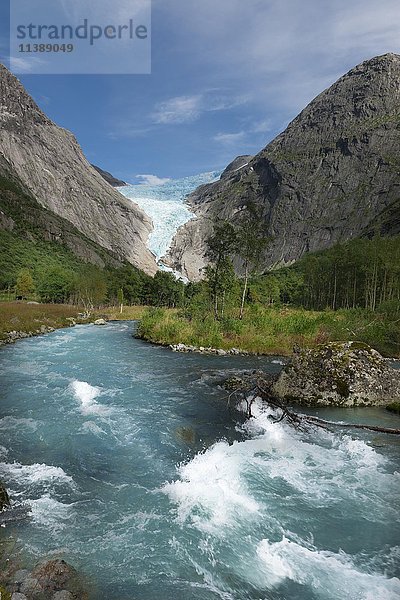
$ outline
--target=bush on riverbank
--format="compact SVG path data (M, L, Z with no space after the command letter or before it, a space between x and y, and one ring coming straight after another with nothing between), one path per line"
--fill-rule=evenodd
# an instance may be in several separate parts
M152 342L166 345L182 343L189 345L228 349L235 347L253 353L290 355L294 344L311 347L324 342L346 340L358 340L369 344L386 356L400 356L400 334L398 324L395 319L391 320L386 316L359 309L332 311L309 311L298 308L267 308L256 305L248 308L242 321L231 311L223 320L217 321L211 315L189 316L182 311L161 309L148 309L142 318L139 328L139 334L142 338Z

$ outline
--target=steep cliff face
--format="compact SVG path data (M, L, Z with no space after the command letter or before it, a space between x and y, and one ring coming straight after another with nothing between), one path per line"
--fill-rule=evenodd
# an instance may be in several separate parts
M37 106L20 83L4 66L0 65L0 157L6 162L11 173L42 206L74 225L76 229L100 246L148 273L153 274L157 269L154 258L146 246L148 236L152 228L152 222L139 207L126 199L109 185L86 160L74 136L69 132L55 125Z
M199 188L189 199L189 204L197 217L178 230L167 258L169 264L193 280L199 279L205 263L205 243L216 217L234 222L240 212L250 203L255 203L261 213L266 233L272 238L264 257L264 269L292 263L306 252L325 249L339 242L364 234L371 235L376 220L376 229L383 234L394 234L398 230L400 186L400 55L388 54L367 61L357 66L314 100L290 123L289 127L246 165L238 170L229 170L219 182Z

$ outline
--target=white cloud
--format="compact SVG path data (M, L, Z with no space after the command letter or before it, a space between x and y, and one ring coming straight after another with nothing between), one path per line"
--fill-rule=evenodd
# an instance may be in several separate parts
M273 124L271 119L268 118L252 124L250 131L254 133L266 133L272 130Z
M225 133L221 132L215 135L213 139L217 142L226 145L234 145L244 140L246 133L243 131L239 132L233 133Z
M327 86L334 82L337 77L363 60L388 52L400 52L400 0L394 0L300 0L207 0L197 1L193 0L153 0L158 11L167 11L175 42L184 52L188 64L195 63L203 72L208 69L208 84L231 84L233 92L248 90L254 104L272 107L294 115Z
M148 185L155 186L162 185L172 180L169 178L159 178L158 176L150 174L139 174L141 175L136 175L136 179L140 179L140 185Z
M232 95L222 94L217 90L211 90L200 94L188 96L178 96L158 104L151 116L152 121L158 124L177 124L190 123L199 119L203 113L209 112L226 111L248 102L248 95Z
M158 124L181 124L195 121L200 116L201 112L202 96L198 95L193 96L182 96L173 98L158 105L152 116L153 121Z
M17 74L28 74L36 68L38 64L43 64L45 61L33 56L28 58L14 57L10 57L10 67L13 72Z

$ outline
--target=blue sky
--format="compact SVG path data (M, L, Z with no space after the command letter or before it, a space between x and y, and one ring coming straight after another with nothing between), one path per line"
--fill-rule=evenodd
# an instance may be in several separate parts
M18 75L22 82L41 108L57 123L75 134L89 160L130 182L139 181L138 175L177 178L223 167L238 154L255 153L263 147L314 97L354 65L377 54L400 51L400 0L250 0L153 0L152 75L96 76L61 76ZM1 52L3 63L7 53L7 30L8 16L3 5L0 23Z

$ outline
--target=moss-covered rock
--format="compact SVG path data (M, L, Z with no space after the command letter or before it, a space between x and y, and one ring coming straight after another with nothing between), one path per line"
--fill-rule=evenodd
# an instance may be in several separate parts
M0 512L6 508L10 507L10 502L8 494L6 489L4 485L0 481Z
M281 399L311 406L360 406L387 405L400 400L400 372L392 368L378 352L362 342L333 342L310 349L295 349L291 363L285 367L273 387L273 394Z
M389 411L393 413L398 414L400 415L400 403L399 401L397 402L393 402L387 405L386 408Z

